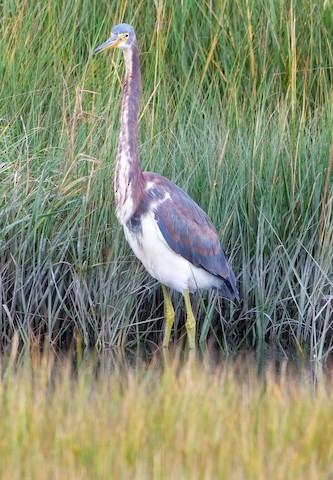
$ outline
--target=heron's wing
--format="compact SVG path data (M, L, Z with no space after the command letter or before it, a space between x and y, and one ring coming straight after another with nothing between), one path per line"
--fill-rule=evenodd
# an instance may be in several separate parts
M166 242L172 250L186 259L194 265L202 268L214 275L226 280L231 280L231 285L235 284L233 272L230 267L225 253L220 243L219 238L214 226L206 214L185 192L168 180L163 177L158 176L159 184L155 181L155 196L156 194L156 188L168 193L163 201L157 203L154 209L155 219L162 234Z

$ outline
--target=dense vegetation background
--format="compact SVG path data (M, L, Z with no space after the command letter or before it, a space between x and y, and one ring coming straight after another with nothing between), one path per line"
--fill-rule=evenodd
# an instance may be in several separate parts
M238 307L218 298L214 292L196 295L195 310L199 326L199 340L204 343L209 339L226 350L269 344L284 350L292 347L320 358L332 349L333 296L332 237L333 232L332 201L333 54L332 49L333 14L328 2L308 0L168 1L113 2L100 0L36 1L9 1L1 2L0 63L0 339L4 347L16 331L23 343L38 342L46 336L56 345L70 342L75 331L86 345L103 346L131 344L146 340L159 344L163 325L163 305L159 287L132 255L114 215L113 174L120 112L123 60L119 50L92 58L92 49L108 38L112 25L125 21L135 26L140 49L144 90L140 122L140 155L143 168L164 174L181 186L209 213L231 258L238 279L242 300ZM175 293L174 300L177 307L176 338L183 336L183 300Z

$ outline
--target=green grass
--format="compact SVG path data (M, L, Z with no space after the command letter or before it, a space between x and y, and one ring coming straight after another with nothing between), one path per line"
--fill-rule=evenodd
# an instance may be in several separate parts
M69 362L59 363L51 356L26 358L14 369L12 357L11 363L3 362L3 374L0 383L0 478L9 479L34 478L107 479L111 478L124 479L219 478L255 480L266 479L329 479L332 475L332 432L333 428L332 405L332 384L330 379L322 380L314 387L307 372L294 376L292 365L286 363L278 375L270 367L260 380L256 375L251 361L239 362L233 365L223 362L218 368L207 358L201 363L189 359L180 367L177 361L171 361L163 370L159 366L159 357L148 367L138 361L127 366L115 354L114 363L108 354L95 372L95 362L87 361L74 374Z
M191 0L163 2L45 1L11 1L2 2L0 29L0 275L0 336L4 347L17 331L23 344L34 343L46 335L56 346L70 342L76 330L87 346L132 345L147 339L153 344L160 343L163 311L160 289L133 257L115 218L112 181L119 122L123 60L119 51L92 58L92 49L107 38L113 24L125 21L136 26L140 49L144 89L140 125L140 153L143 168L165 174L191 194L213 219L237 274L242 300L238 308L220 300L214 293L198 295L194 312L198 319L198 340L204 344L209 340L229 352L245 346L273 346L283 350L294 348L321 359L332 350L333 292L332 249L333 224L332 205L333 118L332 99L333 54L332 50L333 12L328 3L309 0L197 2ZM183 310L181 298L174 296L177 312L175 339L183 336Z

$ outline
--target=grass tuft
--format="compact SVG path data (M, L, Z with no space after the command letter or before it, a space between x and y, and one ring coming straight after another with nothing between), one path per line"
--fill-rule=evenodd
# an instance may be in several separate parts
M154 344L160 343L163 311L160 289L132 256L115 218L112 182L119 123L123 61L119 51L92 59L92 49L108 36L113 23L126 21L136 27L140 48L144 88L140 126L140 154L143 168L166 175L190 193L214 220L237 275L243 302L236 308L210 294L198 294L195 312L198 319L200 340L216 342L223 350L236 350L244 346L269 344L284 350L292 348L323 359L332 349L333 293L332 248L332 136L333 126L332 93L333 57L331 43L333 16L327 2L285 1L167 2L111 2L70 0L65 3L29 1L2 4L0 47L0 225L0 339L5 347L17 331L21 343L29 344L47 337L53 345L71 344L74 332L79 332L84 344L104 348L111 345L137 344L147 339ZM176 294L177 316L175 339L183 334L183 310Z

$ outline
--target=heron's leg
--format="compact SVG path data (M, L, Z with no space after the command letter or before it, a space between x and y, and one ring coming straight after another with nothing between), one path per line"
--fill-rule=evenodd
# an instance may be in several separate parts
M170 339L171 331L174 322L175 316L175 314L173 306L171 300L169 289L168 287L162 284L162 289L164 297L165 322L165 331L163 343L163 347L168 347Z
M184 294L183 292L185 302L186 312L186 324L185 324L187 332L190 350L195 348L196 324L196 321L192 310L190 298L189 293L187 289L184 289Z

